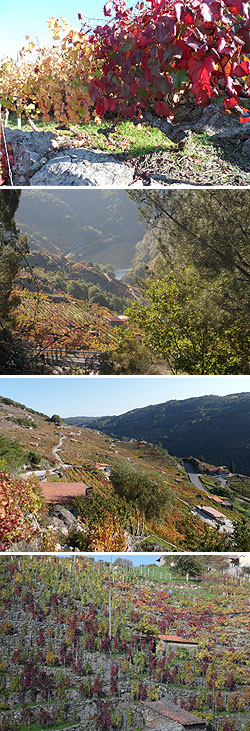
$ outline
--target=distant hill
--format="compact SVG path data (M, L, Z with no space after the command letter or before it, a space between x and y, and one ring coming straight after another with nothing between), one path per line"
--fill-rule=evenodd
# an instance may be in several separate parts
M96 419L86 417L66 418L66 423L79 426L83 424L92 428L96 428L118 438L133 438L154 443L159 443L171 453L179 457L183 457L191 455L198 458L202 457L208 462L215 465L224 464L229 466L233 460L235 471L245 474L250 475L250 393L239 393L222 397L211 395L183 400L172 400L164 403L133 410L118 416L109 416Z
M19 206L15 216L22 233L28 233L31 250L46 250L53 254L73 255L77 261L91 261L107 265L112 265L114 269L124 269L129 268L135 255L137 242L143 238L145 231L145 225L137 221L137 206L128 197L125 191L69 190L59 191L22 191Z
M76 263L70 258L38 251L27 254L26 260L30 268L25 267L18 275L16 279L16 284L25 286L29 291L37 291L37 284L40 290L49 293L56 293L56 291L67 291L67 285L75 281L82 282L89 286L93 286L98 288L103 292L110 294L125 300L131 299L131 292L123 282L116 279L113 273L105 270L103 265L96 264L92 267L82 263ZM30 272L31 268L35 276L31 277ZM77 300L77 293L74 295Z

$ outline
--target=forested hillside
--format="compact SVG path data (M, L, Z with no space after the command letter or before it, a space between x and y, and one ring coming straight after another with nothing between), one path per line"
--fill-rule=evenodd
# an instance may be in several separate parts
M77 417L66 419L67 423L78 425L85 424L104 431L119 438L134 438L160 444L179 457L184 457L191 454L198 458L202 455L206 461L216 464L225 464L229 466L233 460L236 471L243 473L250 474L250 437L249 433L250 413L250 393L242 393L222 397L209 395L203 397L171 401L134 410L121 415L102 418L89 421L84 417Z

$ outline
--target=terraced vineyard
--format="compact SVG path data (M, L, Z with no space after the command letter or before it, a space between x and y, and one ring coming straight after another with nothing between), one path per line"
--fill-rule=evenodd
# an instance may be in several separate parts
M250 656L248 638L249 578L243 575L240 579L221 572L217 558L207 556L202 559L203 573L199 582L187 581L176 574L175 567L161 579L162 570L155 565L153 570L142 570L143 575L128 562L109 565L104 561L93 562L90 558L20 557L4 557L0 558L0 648L1 652L0 693L0 731L40 731L65 728L69 731L132 731L144 729L173 729L173 710L181 731L187 722L197 729L216 731L248 731L250 720Z
M107 323L104 318L111 315L110 310L85 302L75 301L68 294L62 297L63 301L57 303L44 293L36 294L26 290L16 291L22 300L17 310L16 327L16 335L27 340L35 347L46 349L61 348L70 350L99 351L112 350L116 343L116 338L112 326Z
M196 510L196 506L215 507L214 496L207 488L196 487L189 479L182 462L157 445L136 440L114 439L106 434L90 428L67 425L59 420L58 424L49 417L3 397L0 401L0 466L5 472L0 473L0 488L5 492L12 528L7 530L5 514L0 519L0 542L2 549L11 548L16 540L28 540L22 550L30 550L29 542L35 534L31 529L30 514L34 512L33 504L26 507L17 535L13 513L12 494L14 489L16 514L19 520L22 500L27 478L33 475L38 488L42 488L42 483L52 483L43 492L46 502L44 509L34 509L38 521L36 550L45 550L46 545L57 549L104 550L157 550L166 548L172 550L247 550L249 524L248 503L244 493L249 490L243 477L237 481L237 500L232 497L232 502L223 506L223 515L237 527L236 541L229 536L229 543L225 545L224 535L213 526L207 528ZM58 523L58 511L65 502L71 511L68 521L75 515L75 523L65 528L62 512ZM145 513L144 503L158 492L158 499ZM56 487L53 495L53 483L64 482L61 494ZM117 486L116 477L117 473L122 486L121 490ZM133 480L135 476L139 481L139 493ZM80 522L83 536L76 535ZM131 482L132 490L129 496L126 491ZM10 477L10 486L5 477L6 470ZM17 465L16 454L21 454ZM79 484L75 491L73 482ZM9 455L6 463L6 449Z

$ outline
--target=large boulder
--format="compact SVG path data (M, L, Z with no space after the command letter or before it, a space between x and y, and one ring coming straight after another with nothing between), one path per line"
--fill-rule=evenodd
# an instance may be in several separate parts
M29 185L31 177L46 163L48 159L61 149L68 146L68 139L51 132L34 132L36 131L27 132L6 128L5 132L7 144L12 146L14 160L12 165L13 181L14 185Z
M75 186L110 187L123 188L131 184L133 180L133 169L117 159L110 154L100 150L94 150L86 148L73 148L71 149L63 150L52 158L35 173L30 181L30 186Z
M215 135L220 138L225 139L225 138L229 139L235 137L240 137L241 135L250 133L250 121L243 125L240 121L240 115L235 113L228 114L222 109L218 109L218 106L211 104L208 108L204 110L202 117L192 125L191 123L190 128L197 132L204 132Z
M57 505L53 507L51 514L52 519L55 519L61 521L65 525L68 530L72 530L76 528L77 526L77 520L73 514L72 513L72 512L62 506L58 505Z
M55 533L58 537L58 535L68 537L69 533L69 531L67 527L63 521L56 517L53 517L50 522L48 526L48 529Z

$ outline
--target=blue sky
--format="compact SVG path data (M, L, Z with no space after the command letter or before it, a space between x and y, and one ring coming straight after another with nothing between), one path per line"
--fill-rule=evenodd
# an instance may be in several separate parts
M143 555L141 554L135 555L120 553L112 554L113 563L118 558L124 558L132 561L133 565L136 566L154 564L156 564L156 567L159 567L159 564L155 561L163 554L147 554ZM95 560L95 561L102 560L106 561L110 561L110 554L101 554L97 556L91 554L87 554Z
M16 58L17 51L25 44L25 36L29 35L32 40L38 38L40 45L49 45L51 42L51 37L47 28L47 20L51 17L64 17L67 22L76 28L80 28L81 25L78 20L78 12L89 18L102 19L105 0L72 0L70 3L66 0L43 0L42 4L31 0L5 0L1 0L0 19L0 57L7 55Z
M58 413L61 417L74 416L100 416L117 414L148 405L164 402L173 399L182 399L210 394L223 395L240 392L250 392L250 376L174 376L152 377L104 377L98 376L88 377L10 377L0 376L0 395L9 397L30 407L43 412L50 416L54 413Z
M132 562L134 566L154 564L158 567L160 566L156 563L157 559L164 554L142 554L142 553L134 555L130 554L118 553L112 553L113 564L116 558L123 558L127 559ZM91 553L85 555L97 561L101 560L110 562L110 558L111 554L95 554ZM67 554L67 558L69 557Z

